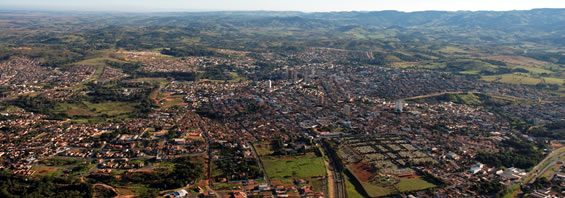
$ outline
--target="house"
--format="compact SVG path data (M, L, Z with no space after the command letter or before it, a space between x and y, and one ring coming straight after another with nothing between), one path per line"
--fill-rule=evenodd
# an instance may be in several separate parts
M232 198L247 198L247 194L241 191L236 191L232 192Z
M458 160L460 157L456 154L452 152L448 152L450 153L447 153L446 157L450 159Z
M188 197L188 192L186 190L182 189L177 191L176 191L169 194L164 197L180 198L184 198Z
M471 168L469 172L473 174L475 174L482 170L482 169L484 166L483 164L479 163L478 163L473 167Z

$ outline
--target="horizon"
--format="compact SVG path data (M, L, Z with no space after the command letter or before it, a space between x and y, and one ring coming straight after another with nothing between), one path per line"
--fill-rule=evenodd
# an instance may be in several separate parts
M1 10L38 11L78 11L101 12L139 12L143 13L150 12L218 12L241 11L273 11L313 13L318 12L347 12L356 11L360 12L369 11L387 11L391 10L403 12L438 11L448 11L452 12L463 11L514 11L551 8L565 8L565 2L556 0L542 0L533 2L528 0L503 0L494 2L486 0L479 0L471 2L460 0L435 0L431 1L403 0L392 2L374 1L368 2L361 0L352 0L348 2L341 0L315 0L304 2L297 0L290 0L283 3L274 1L264 0L221 0L207 1L197 0L188 2L179 0L158 1L148 0L117 0L113 1L105 0L87 0L79 1L57 0L46 0L42 1L30 0L22 0L15 2L0 2Z
M383 10L355 10L333 11L311 11L289 10L140 10L136 11L122 10L90 10L68 9L29 9L7 8L0 8L0 12L44 12L67 13L75 13L79 12L86 13L157 13L210 13L219 12L217 13L226 12L239 12L243 13L248 12L295 12L308 14L311 13L337 13L358 12L362 13L375 12L394 12L407 13L430 12L506 12L521 11L544 10L565 10L565 8L538 8L524 9L502 10L421 10L413 11L393 10L389 9Z

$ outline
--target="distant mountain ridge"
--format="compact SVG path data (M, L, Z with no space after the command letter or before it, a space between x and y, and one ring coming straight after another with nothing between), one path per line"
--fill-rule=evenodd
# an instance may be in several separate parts
M298 39L373 39L462 44L483 45L524 45L529 46L536 45L557 47L561 48L565 43L565 9L539 9L515 11L428 11L412 12L386 11L324 12L306 13L302 12L258 11L188 12L138 13L98 12L41 12L0 10L0 20L4 19L11 22L0 23L0 29L22 31L22 26L34 30L37 26L48 27L57 32L71 31L80 27L84 29L96 29L130 27L149 27L154 30L158 27L180 27L179 34L184 30L192 30L189 32L225 32L233 37L256 36L278 38L282 37ZM55 20L42 20L47 16ZM72 16L73 20L68 20L68 16ZM50 29L42 29L48 33Z

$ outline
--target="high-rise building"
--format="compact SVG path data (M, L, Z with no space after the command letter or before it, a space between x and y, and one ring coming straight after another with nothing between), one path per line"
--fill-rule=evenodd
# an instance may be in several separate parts
M269 91L272 87L272 82L273 81L269 80L266 82L266 86L268 90L269 88Z
M404 105L401 101L397 101L396 104L396 111L402 112L403 111L403 107Z
M351 112L351 108L347 103L343 108L343 112L346 116L350 116L352 114Z
M287 77L289 80L293 78L294 74L294 70L290 69L288 69L288 76Z

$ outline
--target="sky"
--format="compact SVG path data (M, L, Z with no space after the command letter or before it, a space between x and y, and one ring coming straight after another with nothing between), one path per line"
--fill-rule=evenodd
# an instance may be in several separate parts
M367 11L390 10L409 11L438 10L453 11L466 10L470 11L485 10L527 10L535 8L565 8L565 0L0 0L0 9L46 10L102 11L150 12L161 11L222 11L243 10L247 11L256 10L283 11L324 12L331 11Z

